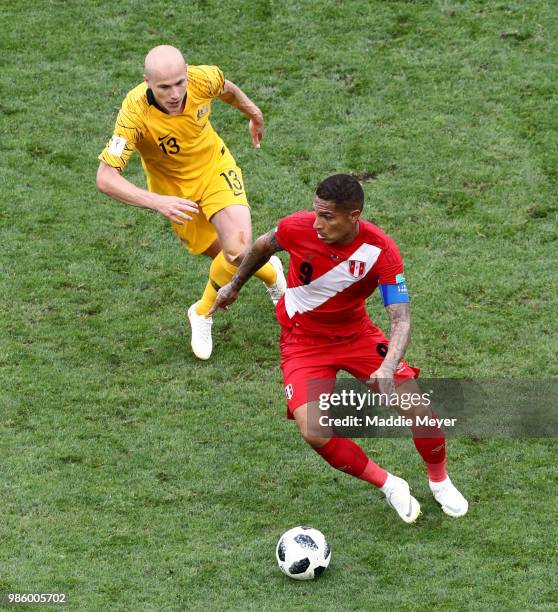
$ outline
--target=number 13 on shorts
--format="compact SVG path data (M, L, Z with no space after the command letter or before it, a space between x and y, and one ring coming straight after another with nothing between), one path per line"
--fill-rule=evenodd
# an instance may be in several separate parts
M244 189L242 181L242 175L239 168L225 170L218 175L223 178L226 183L227 187L232 191L234 196L238 196L244 193Z

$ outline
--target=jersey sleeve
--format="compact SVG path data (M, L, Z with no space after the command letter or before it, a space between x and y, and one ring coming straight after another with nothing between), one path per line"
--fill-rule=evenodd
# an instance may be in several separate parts
M378 277L378 284L383 285L391 285L398 284L403 274L404 266L400 253L394 242L389 247L383 251L376 265L376 273Z
M144 125L143 115L138 105L128 96L124 101L116 119L113 135L97 159L116 169L123 171L137 144L143 138L145 126Z
M275 237L277 241L283 250L289 251L292 244L294 234L295 226L296 225L293 218L293 215L282 218L278 223L275 232Z
M383 302L386 307L392 304L409 303L410 300L405 279L403 272L403 261L396 245L392 242L388 248L383 252L378 261L378 268L377 270L379 287Z
M188 71L188 76L189 80L196 90L200 98L210 100L223 94L225 78L221 69L216 66L211 66L205 65L203 66L197 66Z

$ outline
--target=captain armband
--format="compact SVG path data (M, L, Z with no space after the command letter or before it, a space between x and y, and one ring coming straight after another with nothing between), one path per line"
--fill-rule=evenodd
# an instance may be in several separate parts
M409 303L410 299L404 277L402 281L396 284L383 284L379 285L380 290L382 297L384 306L386 307L393 304L405 303Z

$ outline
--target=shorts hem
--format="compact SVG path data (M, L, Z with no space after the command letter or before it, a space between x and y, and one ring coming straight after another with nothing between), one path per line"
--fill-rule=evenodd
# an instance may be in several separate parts
M250 207L247 201L242 202L229 202L225 204L219 205L215 205L203 206L202 204L202 209L205 215L210 223L214 215L224 209L235 205L244 206L250 209Z
M195 256L203 254L215 241L218 237L217 235L208 237L208 239L201 242L196 241L196 243L194 246L190 246L186 238L181 237L173 225L171 224L172 229L180 241L183 247L191 254Z

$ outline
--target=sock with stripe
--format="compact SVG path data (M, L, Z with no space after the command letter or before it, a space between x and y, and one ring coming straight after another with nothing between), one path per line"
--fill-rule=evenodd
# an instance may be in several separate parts
M417 450L423 459L429 478L430 482L441 482L447 477L446 464L446 452L445 433L439 426L416 426L411 428L413 436L413 441Z
M385 470L371 460L357 444L348 438L331 438L323 447L313 449L322 457L334 468L344 472L362 480L369 482L379 488L385 484L388 474Z
M203 294L196 307L196 313L199 315L205 315L211 308L215 302L218 290L229 282L230 282L238 267L226 261L222 250L220 251L211 263L209 271L209 279ZM275 268L269 262L256 271L255 276L261 280L267 285L271 285L276 282L277 276Z

